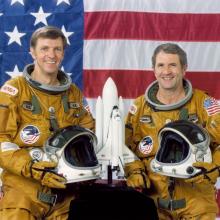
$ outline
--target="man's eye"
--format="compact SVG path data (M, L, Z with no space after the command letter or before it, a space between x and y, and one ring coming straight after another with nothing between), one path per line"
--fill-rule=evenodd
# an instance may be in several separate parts
M163 67L163 64L159 64L156 66L160 67Z
M55 50L60 52L61 50L62 52L62 48L56 48Z

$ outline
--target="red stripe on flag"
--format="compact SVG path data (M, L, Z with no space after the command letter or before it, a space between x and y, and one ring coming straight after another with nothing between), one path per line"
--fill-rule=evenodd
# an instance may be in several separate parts
M89 12L85 13L85 39L141 39L157 40L180 41L220 41L220 34L218 26L220 22L220 14L191 14L159 13L137 12L112 12Z
M145 91L147 85L154 80L154 76L152 72L150 71L127 70L126 70L84 70L84 77L83 75L84 83L84 94L86 97L93 98L100 96L102 93L102 89L104 85L104 84L108 77L112 77L112 78L116 84L118 91L119 96L121 96L125 98L133 98L141 94Z
M220 107L215 107L217 108L211 108L206 111L208 111L210 115L217 113L219 113L220 111Z
M96 98L102 94L102 89L104 84L108 77L112 77L116 84L118 89L118 94L124 98L129 98L133 99L140 95L144 93L148 85L154 80L155 80L154 75L152 71L127 70L84 70L84 77L83 75L84 83L84 95L89 98ZM193 87L207 91L212 96L220 100L220 72L188 72L186 75L188 79L192 82Z

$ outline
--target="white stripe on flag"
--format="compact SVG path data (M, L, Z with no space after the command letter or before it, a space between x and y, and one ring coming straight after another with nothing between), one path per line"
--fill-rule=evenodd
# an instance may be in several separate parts
M147 70L152 70L151 66L151 57L154 49L158 45L168 41L155 41L133 40L109 40L85 40L84 45L84 69L114 69ZM188 71L200 71L204 72L208 71L215 72L220 71L220 64L219 60L220 54L220 42L176 42L186 51L188 58Z
M219 0L210 0L208 1L200 0L148 0L84 0L84 8L85 12L96 11L137 11L141 12L145 11L154 12L180 13L219 13L220 11L220 7Z

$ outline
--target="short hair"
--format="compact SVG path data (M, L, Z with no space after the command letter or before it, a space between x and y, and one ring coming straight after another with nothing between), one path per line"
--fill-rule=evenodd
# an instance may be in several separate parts
M31 37L30 44L31 47L35 48L37 43L37 41L40 37L41 38L56 39L60 37L62 38L63 43L63 47L65 48L67 44L67 40L65 36L62 31L58 28L54 26L44 26L34 31Z
M187 65L187 55L185 51L178 45L173 43L164 43L166 44L162 44L157 47L156 48L154 51L152 58L152 66L154 69L156 62L156 57L158 54L158 53L162 51L168 54L177 54L179 57L180 62L182 66L182 67L186 65Z

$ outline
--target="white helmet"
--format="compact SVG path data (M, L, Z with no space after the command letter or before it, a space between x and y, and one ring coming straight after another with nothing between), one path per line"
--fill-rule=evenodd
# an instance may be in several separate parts
M96 156L94 149L97 144L97 140L96 136L93 132L88 129L77 126L69 126L58 130L50 137L49 137L44 146L43 157L38 151L41 149L37 148L33 148L31 154L33 158L35 154L35 159L40 160L54 161L58 163L55 172L66 177L67 183L71 183L96 179L100 178L101 169Z
M168 176L180 178L189 178L200 172L201 170L192 166L193 162L212 162L212 157L211 152L209 147L210 143L210 138L208 133L206 130L192 122L183 120L178 120L178 121L167 123L159 132L158 137L159 143L159 147L155 157L151 162L151 168L154 172L159 173L163 175Z

